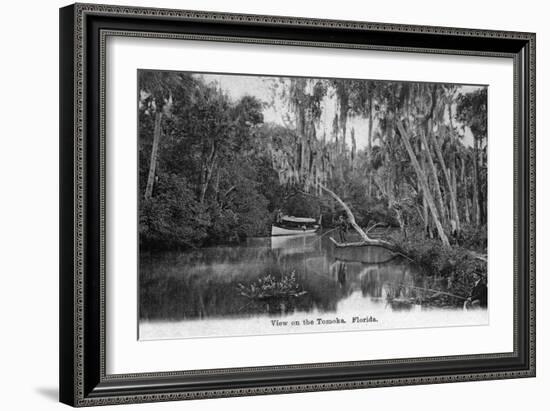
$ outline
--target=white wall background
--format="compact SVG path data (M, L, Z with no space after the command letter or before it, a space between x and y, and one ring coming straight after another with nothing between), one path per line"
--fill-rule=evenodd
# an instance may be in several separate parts
M0 408L7 410L25 409L34 410L61 409L66 406L57 403L58 365L58 100L58 7L66 5L65 1L30 1L3 3L0 42L1 70L0 83L0 263L0 382ZM397 0L382 2L359 2L351 0L299 2L295 0L279 0L267 3L251 0L145 0L113 1L117 4L343 19L525 31L535 31L537 35L538 196L538 324L538 375L536 379L497 381L270 396L126 406L116 409L138 409L167 410L177 408L195 410L225 410L335 409L347 406L376 409L445 410L483 409L546 409L547 391L550 386L549 325L546 315L550 310L550 301L543 293L550 285L547 274L550 264L542 258L550 247L550 241L545 234L550 228L549 206L550 194L545 178L550 173L550 161L543 161L550 152L550 142L546 137L550 131L544 115L550 111L549 94L550 32L544 2L535 0L482 2L475 0L449 2L422 0Z

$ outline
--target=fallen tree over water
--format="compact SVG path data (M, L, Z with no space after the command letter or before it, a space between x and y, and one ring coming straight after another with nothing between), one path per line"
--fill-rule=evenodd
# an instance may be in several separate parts
M318 184L320 188L331 196L345 211L349 222L354 229L361 237L362 241L358 242L342 243L337 242L333 237L329 237L332 242L338 247L349 247L372 246L378 246L389 250L406 258L410 258L408 256L404 255L400 249L394 244L388 241L381 239L376 239L369 237L368 233L363 230L357 223L354 214L346 203L334 192L321 184Z
M384 239L375 239L368 236L370 230L364 231L357 223L355 217L349 206L335 193L319 183L320 188L334 199L345 211L350 224L359 235L361 239L360 241L342 243L329 236L329 238L337 248L374 246L381 247L390 251L396 255L407 259L425 268L431 274L441 274L445 275L459 269L465 276L469 276L472 272L486 273L487 256L458 246L448 246L436 240L409 239L405 240L397 238L395 242Z

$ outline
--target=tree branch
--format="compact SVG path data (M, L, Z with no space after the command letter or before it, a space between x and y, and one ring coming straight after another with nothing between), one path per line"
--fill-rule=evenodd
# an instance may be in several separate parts
M336 245L341 247L350 246L360 246L371 245L380 246L388 249L392 251L396 251L397 249L395 245L391 243L384 240L378 239L373 239L368 236L361 228L357 223L353 214L351 210L347 204L337 195L332 191L326 187L319 183L319 187L326 192L342 206L346 213L349 221L352 226L358 233L361 237L363 241L359 243L346 243L342 244L331 238L331 239Z

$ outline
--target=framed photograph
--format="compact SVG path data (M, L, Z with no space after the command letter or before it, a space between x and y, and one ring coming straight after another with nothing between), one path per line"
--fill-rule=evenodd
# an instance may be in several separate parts
M535 34L528 33L81 4L60 9L60 204L61 208L60 305L60 400L66 404L81 406L528 377L535 376Z

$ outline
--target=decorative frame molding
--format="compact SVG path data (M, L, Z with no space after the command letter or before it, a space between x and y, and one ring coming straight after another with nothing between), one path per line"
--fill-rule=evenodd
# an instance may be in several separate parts
M60 203L61 207L60 304L60 400L68 404L83 406L282 393L529 377L535 376L535 34L530 33L314 19L86 4L77 4L60 9ZM514 64L514 244L514 351L510 353L299 365L116 375L105 375L105 364L105 58L107 36L128 36L357 49L513 58ZM277 374L279 383L254 382L259 375L266 377ZM212 379L221 375L227 380L222 387L212 385ZM329 37L341 41L325 41Z

